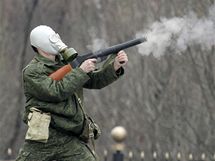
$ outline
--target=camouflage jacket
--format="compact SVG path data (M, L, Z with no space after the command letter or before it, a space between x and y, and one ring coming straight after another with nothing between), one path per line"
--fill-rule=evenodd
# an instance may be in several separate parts
M82 111L75 97L74 93L76 93L83 103L83 88L95 89L99 89L104 87L108 85L119 78L124 72L123 68L120 68L116 73L113 67L113 59L112 57L107 60L100 69L96 71L89 74L86 74L82 69L78 68L73 69L71 73L70 71L62 80L58 81L52 80L49 75L67 63L63 61L61 56L56 57L56 63L44 57L39 54L36 54L32 61L23 69L23 79L24 93L26 97L26 102L25 109L23 117L24 122L27 123L27 118L29 111L31 107L36 107L42 111L51 113L51 126L57 129L62 130L76 134L80 134L83 126L84 116Z

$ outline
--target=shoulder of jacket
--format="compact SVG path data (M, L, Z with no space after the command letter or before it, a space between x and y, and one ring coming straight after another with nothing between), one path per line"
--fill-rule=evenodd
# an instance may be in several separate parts
M35 59L31 60L31 61L27 66L23 68L22 72L25 73L38 73L42 71L44 67L44 63L40 62Z

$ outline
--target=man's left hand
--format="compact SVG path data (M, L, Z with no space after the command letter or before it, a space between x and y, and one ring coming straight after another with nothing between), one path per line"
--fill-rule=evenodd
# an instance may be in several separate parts
M114 68L116 72L120 67L126 66L125 65L127 64L128 60L127 54L122 50L119 52L118 52L116 57L114 61Z

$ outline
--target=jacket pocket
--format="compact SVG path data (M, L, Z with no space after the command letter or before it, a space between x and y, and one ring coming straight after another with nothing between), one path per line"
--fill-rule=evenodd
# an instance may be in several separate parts
M45 113L39 110L38 109L33 107L33 108L30 109L31 111L28 116L28 128L25 139L27 140L31 140L39 142L46 143L48 141L49 135L49 127L51 119L50 113Z

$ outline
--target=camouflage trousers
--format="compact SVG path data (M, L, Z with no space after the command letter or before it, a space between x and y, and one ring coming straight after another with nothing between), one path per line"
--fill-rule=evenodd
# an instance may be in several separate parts
M87 144L81 141L76 137L72 136L70 136L67 134L59 132L58 131L51 128L50 127L49 138L49 139L47 143L41 143L33 141L28 141L26 140L22 148L21 148L17 158L16 161L87 161L97 161L96 157L90 148Z

